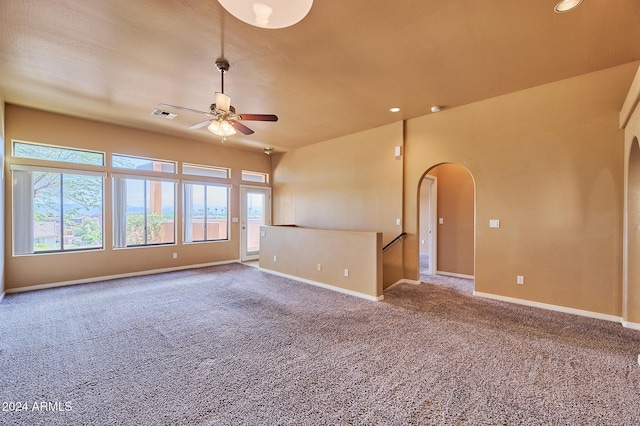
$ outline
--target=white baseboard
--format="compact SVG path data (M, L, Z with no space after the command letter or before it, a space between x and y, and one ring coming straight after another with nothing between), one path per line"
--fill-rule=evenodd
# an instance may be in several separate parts
M634 323L626 321L622 321L621 323L623 326L623 327L635 330L639 330L640 332L640 323Z
M155 274L169 272L213 266L234 263L239 263L238 259L235 260L189 265L174 267L149 270L135 272L88 278L84 279L74 280L30 286L6 289L6 293L10 294L52 288L81 284L85 284L116 279Z
M436 274L439 275L448 276L457 278L470 279L472 280L475 279L474 275L470 275L454 273L450 272L440 271L436 271Z
M5 295L5 294L4 290L0 295L0 302L2 301Z
M521 299L474 291L472 295L484 298L522 305L554 311L572 314L587 317L609 321L622 323L622 318L618 316L610 315L589 311L555 305Z
M363 293L351 290L346 289L328 284L306 279L299 277L275 271L259 267L261 271L282 277L302 282L308 284L342 293L366 299L372 301L382 301L384 298L384 296L373 296Z

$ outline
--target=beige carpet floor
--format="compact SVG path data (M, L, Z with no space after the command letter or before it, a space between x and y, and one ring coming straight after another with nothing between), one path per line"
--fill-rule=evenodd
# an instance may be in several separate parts
M1 425L530 425L640 425L640 368L636 362L640 347L640 333L607 322L479 299L465 292L431 284L395 286L385 293L385 302L372 302L270 275L255 268L235 264L6 296L0 305L0 410Z

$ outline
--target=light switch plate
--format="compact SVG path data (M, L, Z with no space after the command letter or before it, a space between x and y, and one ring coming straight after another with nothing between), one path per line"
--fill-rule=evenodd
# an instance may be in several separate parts
M500 220L496 219L491 219L489 224L490 228L499 228L500 226Z

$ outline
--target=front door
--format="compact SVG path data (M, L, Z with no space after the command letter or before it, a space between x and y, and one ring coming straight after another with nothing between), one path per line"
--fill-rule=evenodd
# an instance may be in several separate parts
M241 252L241 261L259 260L260 238L260 225L271 225L271 189L263 187L240 186L241 212L240 222Z

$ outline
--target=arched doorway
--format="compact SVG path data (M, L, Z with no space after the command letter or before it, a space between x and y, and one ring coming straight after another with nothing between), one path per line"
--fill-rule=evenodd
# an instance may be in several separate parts
M640 258L640 146L637 138L634 138L629 155L628 169L627 200L627 250L625 262L626 273L626 277L624 285L623 316L624 321L637 324L640 324L640 263L634 260Z
M472 175L464 166L451 163L437 165L427 170L421 179L418 195L419 218L418 231L418 239L420 258L420 281L435 284L440 284L469 292L473 291L475 256L475 183Z

